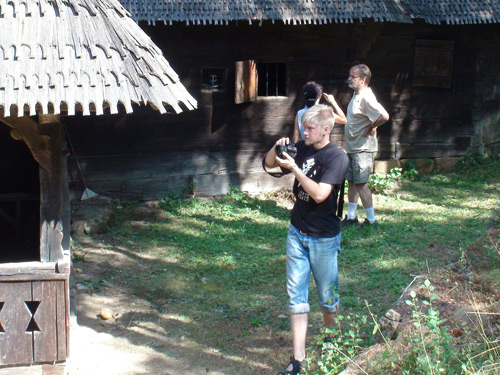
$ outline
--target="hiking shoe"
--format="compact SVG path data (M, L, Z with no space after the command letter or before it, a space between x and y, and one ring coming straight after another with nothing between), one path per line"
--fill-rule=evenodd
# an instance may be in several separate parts
M290 361L284 369L277 374L280 375L298 375L303 374L302 370L305 366L306 365L306 361L305 360L298 362L294 357L290 357ZM291 370L287 370L290 366L291 364Z
M344 220L341 221L341 228L344 228L353 225L357 226L358 224L359 226L359 221L357 217L356 217L353 219L348 219L347 214L344 219Z
M368 227L378 227L379 225L378 221L376 219L374 222L370 222L368 219L364 219L366 220L361 225L361 229L364 229Z

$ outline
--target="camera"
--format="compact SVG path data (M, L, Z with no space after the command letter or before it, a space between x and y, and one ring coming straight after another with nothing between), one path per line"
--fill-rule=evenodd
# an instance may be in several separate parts
M295 143L291 143L287 145L276 145L275 148L275 152L278 157L283 159L286 157L282 154L285 152L293 158L297 155L297 149Z

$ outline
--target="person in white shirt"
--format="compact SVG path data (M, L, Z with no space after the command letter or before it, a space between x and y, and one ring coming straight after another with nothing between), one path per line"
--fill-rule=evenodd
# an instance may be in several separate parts
M347 121L345 127L346 152L349 158L349 164L346 176L349 188L348 192L349 208L348 213L342 223L342 227L354 224L358 226L357 209L358 199L360 198L366 213L366 219L362 226L377 225L374 211L372 195L368 183L373 167L375 156L378 150L377 133L377 128L389 120L389 114L377 100L369 85L371 77L371 72L367 65L360 64L352 67L348 78L349 86L354 90L354 94L348 106L347 113Z

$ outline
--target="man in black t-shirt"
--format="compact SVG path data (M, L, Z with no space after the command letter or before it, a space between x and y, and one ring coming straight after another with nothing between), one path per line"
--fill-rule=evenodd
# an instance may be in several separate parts
M278 374L285 375L300 374L305 362L305 348L307 328L307 317L310 310L308 302L308 290L311 271L315 279L324 319L325 326L332 326L339 302L338 289L337 255L340 250L340 221L336 214L337 210L337 201L340 187L344 182L348 161L347 155L330 142L329 135L335 123L336 116L330 107L325 105L315 105L306 111L302 117L305 139L297 144L297 154L294 159L285 153L283 158L277 157L274 146L266 155L264 161L266 168L281 167L284 173L293 173L295 177L293 188L296 202L291 212L291 219L287 239L287 287L293 339L293 357L285 369ZM282 138L274 145L285 145L289 143L289 138Z

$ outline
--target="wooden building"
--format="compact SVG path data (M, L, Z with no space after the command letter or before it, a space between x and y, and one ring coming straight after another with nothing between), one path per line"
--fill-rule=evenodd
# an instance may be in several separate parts
M203 196L227 192L231 184L246 190L257 191L273 187L278 181L263 174L260 163L263 154L278 137L291 134L295 114L304 104L301 94L302 85L310 80L319 81L326 91L334 94L345 111L352 93L347 84L348 70L355 63L366 63L373 71L372 88L391 116L391 120L379 129L380 152L377 159L397 162L412 159L430 159L438 168L442 159L457 158L474 149L499 150L500 74L497 68L500 57L500 1L460 0L447 1L427 0L292 0L218 0L208 1L164 0L121 0L137 22L164 52L184 84L199 102L198 110L176 116L171 120L146 110L136 112L132 115L101 118L98 124L90 120L75 118L70 131L88 183L96 191L123 199L148 199L165 197L171 190L194 191ZM72 160L70 178L71 186L77 196L82 189L81 178ZM331 135L334 141L342 146L343 128L338 126Z
M0 0L0 308L0 367L64 362L68 356L70 247L70 205L66 162L70 147L66 139L65 118L72 117L110 115L117 113L130 113L136 103L149 104L160 112L179 112L196 107L196 102L186 90L160 51L130 17L129 13L115 0L30 0L20 1Z

